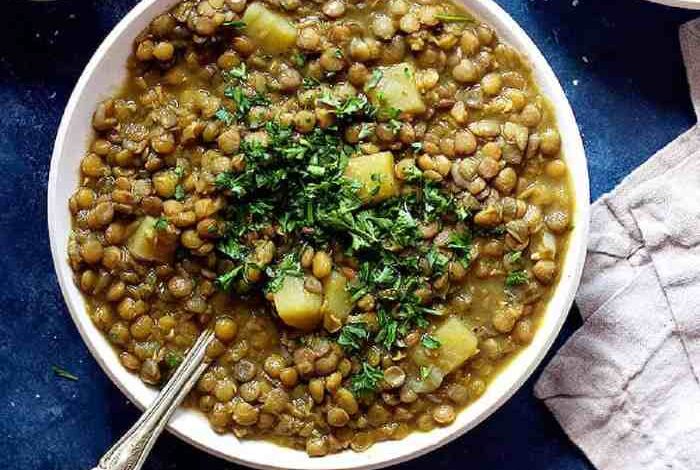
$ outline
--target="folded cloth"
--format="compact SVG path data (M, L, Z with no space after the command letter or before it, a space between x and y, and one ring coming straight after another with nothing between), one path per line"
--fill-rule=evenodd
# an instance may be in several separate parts
M696 125L657 153L625 179L617 188L594 203L587 259L577 301L584 323L555 356L536 384L535 394L545 402L569 436L599 470L700 470L700 128ZM680 37L695 109L700 115L700 23L699 19L681 26Z

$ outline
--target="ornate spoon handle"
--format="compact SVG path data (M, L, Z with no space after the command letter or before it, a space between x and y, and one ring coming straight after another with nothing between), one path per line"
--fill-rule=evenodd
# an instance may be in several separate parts
M194 385L207 366L204 361L206 349L213 339L214 335L212 330L207 329L200 336L177 369L152 404L148 407L140 418L104 455L92 470L137 470L141 468L152 447L174 411Z

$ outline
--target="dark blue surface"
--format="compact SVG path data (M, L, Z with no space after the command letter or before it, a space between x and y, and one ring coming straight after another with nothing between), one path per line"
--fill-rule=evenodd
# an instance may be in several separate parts
M25 0L1 0L0 44L0 164L5 182L0 185L0 342L0 464L4 470L90 469L102 453L139 415L100 370L82 342L64 306L53 272L47 240L45 195L51 148L62 110L83 66L107 32L136 2L132 0L61 0L51 3L31 4ZM677 37L677 27L695 14L630 0L497 0L529 33L551 63L572 103L585 139L594 198L608 190L655 151L694 123ZM406 470L424 468L466 468L482 470L558 469L581 470L592 468L583 456L569 441L546 409L532 395L532 385L539 372L511 400L480 427L448 446L400 467ZM167 435L159 441L146 469L234 468ZM59 364L79 376L77 383L59 379L51 372L51 364ZM558 347L579 325L578 315L573 311L557 343Z

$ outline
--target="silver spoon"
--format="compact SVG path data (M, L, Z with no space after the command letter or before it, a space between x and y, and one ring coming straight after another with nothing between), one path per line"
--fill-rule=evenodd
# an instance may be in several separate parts
M92 470L137 470L141 468L156 440L163 430L172 414L191 389L208 365L204 360L207 347L215 337L212 329L207 329L199 337L157 397L138 420L103 456Z

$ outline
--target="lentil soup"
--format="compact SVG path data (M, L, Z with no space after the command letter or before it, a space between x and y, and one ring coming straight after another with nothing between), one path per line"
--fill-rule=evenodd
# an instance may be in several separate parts
M461 7L446 1L185 0L155 19L136 41L125 88L96 107L92 122L96 135L81 163L81 184L70 201L74 227L68 246L68 257L92 319L118 351L121 363L153 386L165 382L204 327L213 327L217 339L207 351L211 363L186 402L204 412L215 430L242 438L265 439L321 456L347 449L363 451L375 443L453 423L459 410L477 400L500 369L532 339L558 277L567 247L574 202L552 109L534 84L525 59Z

